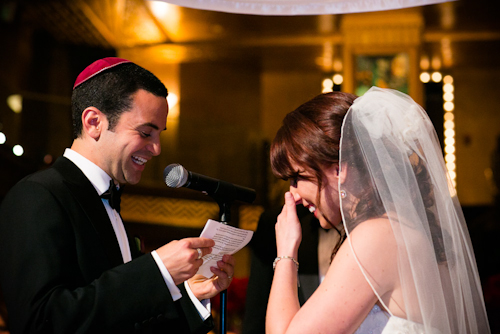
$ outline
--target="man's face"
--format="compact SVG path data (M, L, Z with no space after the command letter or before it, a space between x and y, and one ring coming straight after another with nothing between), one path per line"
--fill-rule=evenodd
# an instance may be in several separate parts
M154 156L159 155L161 151L160 138L160 133L165 129L168 110L168 106L165 98L159 97L142 89L134 94L132 108L128 111L122 113L113 131L107 129L102 132L98 142L98 147L101 163L99 164L102 169L116 181L122 184L126 183L135 184L139 182L146 163Z

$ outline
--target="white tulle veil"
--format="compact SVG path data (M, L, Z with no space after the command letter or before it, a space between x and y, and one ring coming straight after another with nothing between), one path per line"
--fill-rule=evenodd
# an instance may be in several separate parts
M397 243L399 277L402 286L407 320L423 324L426 334L438 330L442 333L490 333L474 254L463 214L454 189L446 171L441 148L433 126L425 111L408 96L397 91L373 87L361 97L356 99L344 118L340 147L340 169L346 173L345 181L339 183L339 193L344 224L350 245L356 255L356 250L348 235L354 228L368 219L378 217L388 217ZM361 269L376 294L380 295L371 279L369 265L357 259Z

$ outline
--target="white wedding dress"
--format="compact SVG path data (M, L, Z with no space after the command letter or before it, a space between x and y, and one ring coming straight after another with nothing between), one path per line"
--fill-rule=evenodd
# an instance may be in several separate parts
M378 305L375 305L358 329L356 330L355 334L427 334L422 324L417 323L391 315L387 312L382 310ZM441 334L439 330L435 329L430 334Z

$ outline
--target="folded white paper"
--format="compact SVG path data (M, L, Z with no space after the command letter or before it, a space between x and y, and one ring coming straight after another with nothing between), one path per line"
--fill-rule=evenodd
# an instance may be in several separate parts
M237 252L248 244L253 235L253 231L241 229L210 219L209 219L199 237L209 238L215 241L215 245L212 249L212 253L208 254L203 257L204 262L200 267L197 273L209 278L215 275L210 271L210 267L217 267L217 261L221 260L224 254L229 254L231 255Z

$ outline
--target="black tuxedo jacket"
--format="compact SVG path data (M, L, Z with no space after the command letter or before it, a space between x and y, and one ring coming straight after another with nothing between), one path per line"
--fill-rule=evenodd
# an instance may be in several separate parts
M265 319L268 300L274 273L272 266L277 255L275 231L275 224L281 208L264 211L259 220L258 226L249 245L251 249L251 268L246 297L245 312L242 330L242 334L265 334ZM297 206L297 211L302 227L302 240L298 251L299 269L299 278L300 286L298 290L299 301L302 306L319 285L318 252L318 228L321 228L316 218L304 206Z
M151 254L140 255L131 241L133 260L124 265L117 240L103 204L94 187L81 171L68 159L61 156L52 167L24 178L8 192L0 208L0 281L9 315L9 328L12 333L124 333L132 332L147 333L206 333L212 328L213 322L211 317L203 323L196 309L189 299L183 285L178 285L184 296L175 303Z

